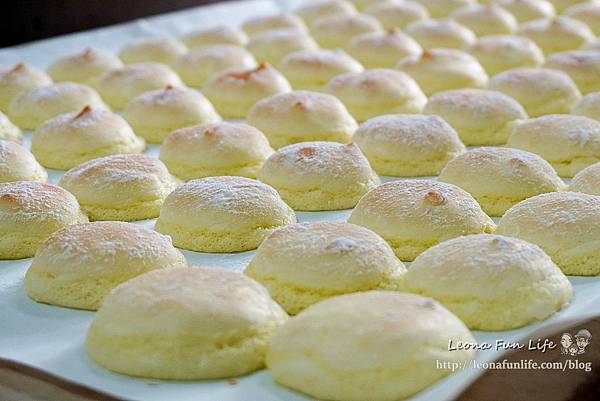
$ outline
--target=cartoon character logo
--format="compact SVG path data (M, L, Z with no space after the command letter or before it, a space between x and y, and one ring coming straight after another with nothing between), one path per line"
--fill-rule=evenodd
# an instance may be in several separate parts
M590 332L586 329L582 329L578 331L578 332L575 336L575 342L578 350L577 354L580 355L585 353L585 350L591 341L592 336Z
M584 354L586 347L590 344L592 336L590 332L586 329L580 329L574 337L569 333L563 333L561 337L560 344L560 350L561 354L573 356L580 355Z
M560 350L561 354L567 355L570 354L569 348L573 345L573 339L570 333L563 333L561 337L560 344Z

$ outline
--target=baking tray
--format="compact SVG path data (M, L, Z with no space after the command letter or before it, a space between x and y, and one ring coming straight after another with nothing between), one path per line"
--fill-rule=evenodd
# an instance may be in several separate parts
M93 318L94 312L74 310L36 303L28 298L22 285L25 273L32 259L14 261L0 261L0 357L9 359L38 368L70 381L84 385L124 399L146 401L245 401L306 400L310 398L275 384L266 370L242 377L234 381L216 380L186 382L173 382L129 377L109 372L92 363L84 351L84 342L87 329ZM0 64L12 64L23 61L43 69L56 57L83 49L91 44L96 48L115 52L127 42L145 37L164 36L178 36L194 28L219 24L237 25L245 19L256 15L272 13L278 10L295 8L297 1L258 0L234 2L182 11L110 27L0 50ZM574 289L574 298L569 306L546 321L515 330L500 332L473 332L477 341L494 342L498 339L513 341L526 337L534 331L557 323L580 319L593 313L600 314L600 277L569 277ZM449 376L410 399L443 401L453 399L480 374L481 370L467 369ZM190 265L206 265L241 271L254 255L254 251L229 254L198 253L183 250ZM350 214L350 210L330 212L298 212L298 221L344 221ZM477 352L476 361L484 362L496 359L502 352L491 350ZM49 170L50 182L57 183L63 172ZM145 153L158 156L158 146L151 145ZM135 223L153 228L154 219ZM26 134L25 144L29 147L30 135ZM394 179L389 177L382 177L384 182Z

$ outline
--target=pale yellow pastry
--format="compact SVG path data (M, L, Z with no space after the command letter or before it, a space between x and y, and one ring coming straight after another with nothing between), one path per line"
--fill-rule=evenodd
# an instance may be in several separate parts
M285 77L268 63L263 63L255 68L230 69L214 75L202 89L203 94L209 99L224 118L237 119L244 119L251 108L261 99L293 90Z
M572 79L565 73L561 71L543 68L514 68L500 73L492 77L488 84L488 89L501 92L511 97L520 103L530 117L534 117L557 113L569 113L571 109L581 98L581 93Z
M189 88L168 86L162 89L146 92L132 99L124 109L123 116L133 129L136 134L144 138L150 143L160 143L173 131L180 128L201 124L216 122L221 119L210 102L199 91Z
M164 164L156 158L142 154L122 154L95 159L67 171L58 184L73 194L74 194L82 208L92 221L97 220L109 220L132 221L148 219L158 217L161 206L166 198L178 185L179 181L170 175Z
M363 195L380 184L379 178L371 168L368 161L355 144L343 144L332 142L303 142L283 147L270 156L264 163L258 175L258 179L276 189L284 201L295 210L308 211L315 211L348 209L354 207Z
M351 14L356 12L356 8L352 2L345 0L318 0L306 2L296 10L296 14L302 18L309 26L317 19L323 17L334 15Z
M594 39L594 35L588 26L584 23L578 20L571 18L562 16L558 16L551 19L540 19L527 22L519 26L517 34L531 39L547 54L577 49Z
M6 113L9 111L9 106L13 97L19 93L52 84L51 78L43 71L32 67L22 62L11 67L0 70L0 111Z
M382 26L376 18L366 14L354 13L356 14L345 14L323 17L315 20L311 25L310 32L321 47L332 49L345 47L353 37L363 33L382 31Z
M600 92L593 92L595 93L590 93L582 98L571 110L571 114L580 115L595 119L600 121Z
M395 114L376 117L366 121L358 129L353 137L353 142L358 145L369 161L374 170L379 174L389 176L400 176L409 177L438 175L447 162L459 154L464 152L465 148L454 129L440 117L431 115L403 114Z
M256 178L263 163L273 152L266 137L255 127L242 123L221 122L213 124L184 128L173 132L167 137L160 149L160 160L165 163L171 173L184 180L214 176L239 176L251 178Z
M452 13L456 9L469 5L477 3L477 0L419 0L419 2L425 6L428 10L431 17L435 19L446 17Z
M14 97L11 102L8 113L12 122L24 130L34 130L45 122L64 113L74 112L78 112L87 106L96 109L106 110L108 108L95 90L88 86L76 83L68 82L62 82L37 88L27 91L21 92Z
M486 71L488 75L492 76L504 71L520 67L539 67L544 61L544 56L542 50L529 38L513 35L490 35L481 38L468 49L469 53L475 57Z
M513 132L508 141L507 146L532 152L538 154L550 163L561 177L572 177L585 167L600 161L600 122L583 116L565 115L548 115L523 121L514 127Z
M585 193L593 195L600 195L600 162L589 166L577 173L572 180L568 188L568 191Z
M322 93L306 91L295 91L287 93L279 94L259 101L249 112L246 121L263 132L268 139L272 147L276 149L293 143L309 141L332 141L344 143L348 143L357 127L357 124L342 102L334 96Z
M438 115L448 122L457 132L463 143L469 146L484 145L498 145L506 143L515 124L522 120L527 118L526 112L518 102L501 92L481 89L455 89L450 91L439 92L429 98L424 110L425 114Z
M434 298L454 313L471 329L490 331L508 330L546 319L569 304L572 296L572 286L567 278L545 252L537 246L519 239L497 235L480 234L459 237L439 244L422 253L411 265L405 279L407 291Z
M600 50L600 38L597 38L592 41L588 42L582 46L581 50Z
M244 31L238 28L224 25L218 25L211 28L205 28L192 31L186 34L179 39L191 50L194 49L210 47L215 45L226 44L244 46L248 43L248 38Z
M511 13L517 20L520 23L543 18L551 18L555 16L555 9L551 2L544 0L498 0L494 2Z
M263 367L266 352L273 333L286 321L287 315L269 296L267 289L240 273L212 267L195 267L193 268L161 269L146 273L118 286L106 296L88 331L85 346L87 353L95 363L112 371L128 375L161 379L184 380L213 379L247 374Z
M525 199L544 193L565 190L565 185L551 165L541 157L533 153L516 149L496 147L482 147L473 149L456 157L445 166L438 177L439 181L450 183L460 187L470 193L478 202L486 213L491 216L502 216L506 210Z
M96 84L96 86L102 97L111 107L118 110L123 109L130 100L139 95L148 91L165 88L167 86L183 86L182 82L178 75L170 68L163 64L151 62L133 64L111 70L101 76Z
M576 50L556 53L548 57L544 65L545 68L561 70L569 75L577 85L582 94L600 91L600 51L588 50Z
M71 225L89 221L81 210L75 197L64 189L50 184L37 182L14 182L12 183L0 183L0 259L19 259L32 257L40 245L54 232Z
M492 35L497 34L510 34L516 31L518 23L514 16L509 12L502 8L494 4L473 4L458 9L451 13L449 17L470 29L478 36Z
M187 263L182 253L173 247L170 238L147 228L129 223L111 221L72 225L56 232L38 249L25 277L24 285L29 297L38 302L78 309L97 310L100 306L104 297L116 286L146 272L154 270L186 267Z
M123 67L123 64L119 58L113 54L91 48L88 48L80 52L67 55L55 60L47 69L48 73L55 82L71 81L93 86L100 76L112 69Z
M313 50L318 48L317 44L306 32L295 29L277 29L258 34L252 37L248 43L247 48L259 62L268 62L275 65L279 64L286 55L293 52L304 50Z
M341 49L327 50L329 49L315 49L311 50L304 50L291 53L285 56L279 65L279 69L287 78L294 89L300 89L316 91L324 91L325 86L330 79L340 74L351 72L358 72L363 71L363 66L357 61Z
M44 168L39 164L31 152L16 142L12 141L0 140L0 183L24 181L30 181L47 182L48 175Z
M475 343L469 331L457 317L432 299L419 296L388 291L369 291L333 297L310 307L297 316L290 319L273 337L267 355L266 364L273 378L278 383L319 399L342 401L383 401L398 400L410 397L451 373L450 369L436 366L467 366L474 355L473 349L448 350L448 343Z
M558 14L562 13L567 9L575 4L587 2L589 0L548 0L553 4Z
M379 115L398 113L420 113L425 105L427 99L415 81L406 73L391 69L372 69L362 72L341 74L332 79L326 86L326 91L340 99L345 105L356 120L360 122Z
M516 205L507 211L499 222L497 229L498 234L515 237L537 245L543 249L561 269L566 275L575 275L590 276L600 274L600 249L597 242L600 237L600 196L574 192L556 192L536 196L528 199Z
M350 1L355 5L356 9L361 11L364 10L369 7L380 3L386 1L397 1L395 0L348 0Z
M289 314L295 315L311 305L331 297L343 294L377 289L396 290L401 287L402 278L406 270L402 262L397 259L389 245L379 236L366 228L344 222L308 222L289 225L276 231L267 237L257 250L256 254L245 269L245 274L263 284L269 291L274 300L280 304Z
M239 252L257 248L266 236L280 227L296 222L296 217L292 209L284 203L279 194L271 187L258 181L241 177L209 177L202 179L189 181L176 189L165 200L155 227L157 231L170 236L177 247L200 252Z
M394 1L382 1L374 4L364 10L364 13L372 16L378 19L385 29L399 28L403 29L409 24L416 21L424 20L429 18L429 13L426 7L419 2L407 0L398 2Z
M153 62L167 64L171 64L179 57L188 52L186 47L180 40L169 38L154 38L152 39L147 39L131 43L124 47L119 53L119 58L126 64L131 64L147 62Z
M410 55L419 55L423 52L421 46L413 39L396 28L392 28L386 32L374 32L362 34L353 38L346 47L346 51L367 68L393 68L397 65L399 60Z
M406 27L405 32L417 41L424 49L445 48L465 49L476 41L476 35L469 29L453 20L419 20L412 23Z
M241 27L246 34L251 37L268 31L282 29L293 29L306 32L307 28L302 19L297 15L290 13L281 13L265 16L255 17L245 21Z
M145 147L145 141L135 135L131 128L123 118L116 114L106 110L85 107L81 111L62 114L46 122L37 128L33 134L31 150L41 164L49 168L66 170L85 162L96 158L115 154L128 153L141 153Z
M352 14L356 12L356 8L352 2L345 0L318 0L306 2L294 12L303 19L305 23L309 26L317 19L333 15Z
M240 46L228 44L224 44L193 50L177 59L174 64L175 69L186 85L200 87L204 85L212 76L229 68L252 68L256 66L256 61L250 52Z
M0 140L8 140L20 142L23 140L23 135L21 131L17 126L13 124L5 114L0 111Z
M483 68L476 58L464 52L453 49L433 49L424 51L421 55L409 56L401 60L397 68L411 76L418 84L423 92L428 96L437 92L461 88L484 88L488 81L488 76Z
M412 261L423 251L441 242L458 236L470 234L491 233L495 227L494 221L484 213L479 205L471 195L455 185L429 180L400 180L386 183L372 190L361 199L348 220L351 223L361 225L374 231L386 240L392 247L395 253L401 260Z
M579 20L587 24L592 31L595 35L600 35L600 3L596 1L588 1L586 2L578 3L571 6L564 11L563 15L567 16L571 18Z

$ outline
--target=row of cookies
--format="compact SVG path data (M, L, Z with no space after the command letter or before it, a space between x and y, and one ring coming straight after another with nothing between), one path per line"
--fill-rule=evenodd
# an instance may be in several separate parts
M570 303L572 289L564 274L539 247L516 238L485 234L463 236L439 244L421 254L408 271L394 255L392 248L374 232L354 224L327 222L293 224L274 231L263 242L246 270L246 276L216 268L186 268L185 260L166 237L130 223L100 222L72 225L53 234L38 251L24 281L29 295L37 301L70 307L98 310L87 336L86 349L93 361L110 370L128 375L164 379L191 380L230 377L248 373L267 365L276 382L317 397L346 400L353 394L365 395L351 383L367 381L378 386L368 399L384 399L391 392L396 399L414 394L451 372L447 369L437 369L433 359L467 363L473 356L474 347L451 353L447 342L476 344L467 328L486 330L505 330L547 318ZM351 355L356 371L348 370L349 360L342 355ZM328 345L337 343L336 352L327 353ZM318 362L327 355L329 359L325 367ZM422 294L438 301L401 292ZM425 341L420 327L428 327ZM419 352L422 342L430 352ZM393 361L385 356L393 353Z

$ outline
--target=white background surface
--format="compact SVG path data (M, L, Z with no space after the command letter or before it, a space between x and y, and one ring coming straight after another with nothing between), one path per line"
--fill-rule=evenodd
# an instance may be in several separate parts
M0 356L31 365L76 382L131 400L192 401L304 400L309 398L285 389L273 383L267 371L263 371L241 378L234 386L226 381L171 382L130 378L108 372L95 365L88 359L83 347L86 331L93 317L93 313L37 304L26 296L22 282L31 259L16 261L0 261ZM248 17L273 13L280 9L293 9L300 1L255 0L251 1L229 2L219 5L187 10L129 23L37 42L12 48L0 49L0 64L9 65L23 61L43 69L59 56L79 51L89 46L115 52L128 42L146 37L167 36L178 36L191 30L220 24L237 25ZM599 311L600 299L600 278L570 278L574 286L575 296L570 306L547 321L516 330L497 333L474 332L476 340L492 342L500 338L512 342L543 326ZM444 380L417 395L413 400L450 400L481 372L467 369ZM253 255L254 251L235 254L205 254L183 251L191 264L211 265L241 271ZM351 211L298 213L298 221L325 220L345 220ZM476 356L479 361L493 360L498 356L498 352L481 352ZM61 172L50 172L50 179L55 184L61 176ZM153 228L153 221L145 221L139 223ZM157 147L153 146L147 152L156 155Z

